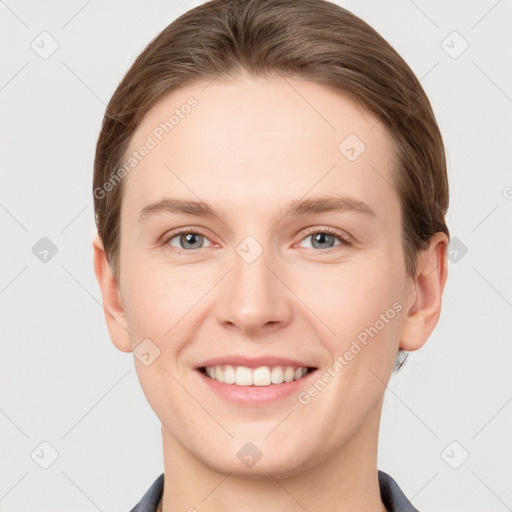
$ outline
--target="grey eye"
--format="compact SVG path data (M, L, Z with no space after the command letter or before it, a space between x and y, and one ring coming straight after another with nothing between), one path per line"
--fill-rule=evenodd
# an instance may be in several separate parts
M198 249L203 247L205 237L197 233L190 232L177 235L169 240L170 245L177 246L171 242L173 240L178 239L178 243L177 247L183 249Z

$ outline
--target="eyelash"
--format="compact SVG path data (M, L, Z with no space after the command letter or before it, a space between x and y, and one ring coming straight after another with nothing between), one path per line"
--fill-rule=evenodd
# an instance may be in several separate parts
M314 234L327 234L331 235L342 243L327 249L320 249L312 248L313 251L317 252L328 253L336 249L336 247L343 246L350 246L354 244L352 238L347 235L342 234L338 231L332 228L324 227L326 228L315 228L308 230L300 241L302 241L306 238ZM187 252L193 254L200 249L183 249L174 247L169 244L170 241L180 235L185 234L197 234L209 240L209 239L201 230L188 228L182 228L163 237L161 244L173 248L170 250L175 250Z

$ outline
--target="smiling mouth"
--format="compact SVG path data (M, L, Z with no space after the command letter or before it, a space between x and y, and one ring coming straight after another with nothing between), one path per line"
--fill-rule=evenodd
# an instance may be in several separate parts
M255 368L251 368L244 366L235 366L227 364L197 368L202 374L211 379L223 383L238 386L269 386L282 384L302 379L305 376L317 370L315 367L299 367L275 365L276 366L263 366Z

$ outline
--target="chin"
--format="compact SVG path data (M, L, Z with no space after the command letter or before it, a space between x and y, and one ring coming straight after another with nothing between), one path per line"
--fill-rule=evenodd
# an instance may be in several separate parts
M281 479L295 476L309 467L314 467L314 461L308 465L306 461L297 458L297 449L290 453L284 452L282 447L274 446L267 442L267 447L257 448L264 443L241 443L236 442L237 448L229 448L221 454L219 459L216 455L212 460L211 453L203 461L210 469L224 474L228 474L232 477L250 480L268 480Z

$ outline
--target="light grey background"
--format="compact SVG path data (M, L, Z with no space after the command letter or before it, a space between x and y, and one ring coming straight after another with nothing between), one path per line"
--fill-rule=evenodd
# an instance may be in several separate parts
M0 511L129 511L163 469L160 425L142 393L134 368L133 355L118 352L110 341L104 321L99 289L93 272L91 240L95 231L91 186L95 144L106 105L122 76L145 45L178 15L201 2L159 0L71 1L0 0L1 68L0 72L1 172L0 205L1 234L0 297L2 312L0 501ZM500 512L512 509L512 244L512 1L504 0L434 2L423 0L363 1L338 1L373 26L397 49L419 77L433 105L446 144L451 192L448 224L457 245L453 245L441 320L427 345L411 354L405 369L391 380L384 404L379 451L379 468L390 473L421 512ZM58 251L44 263L31 250L42 237L49 237ZM56 461L46 470L39 465L51 462L52 449L40 443L47 442L59 453ZM52 37L59 47L44 59L31 46L42 52L51 49ZM470 45L459 57L465 41Z

